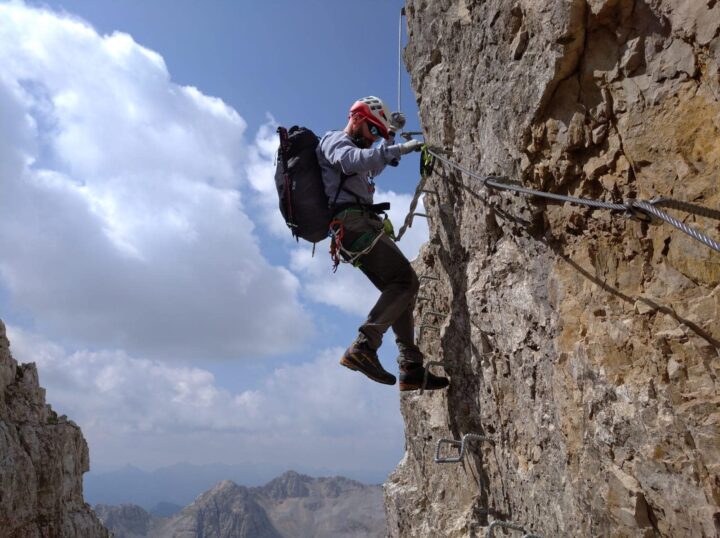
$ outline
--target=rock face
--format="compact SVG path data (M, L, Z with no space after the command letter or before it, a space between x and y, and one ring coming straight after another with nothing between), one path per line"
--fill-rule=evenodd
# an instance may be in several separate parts
M99 505L95 509L105 525L119 538L171 538L202 536L208 538L353 538L385 536L385 528L380 486L368 486L341 477L327 478L313 478L290 471L260 488L247 488L228 481L221 482L179 513L168 519L151 516L141 508L133 505L111 507Z
M165 536L193 538L199 536L205 537L270 538L283 538L273 526L262 508L255 500L249 490L230 481L223 481L207 492L201 495L197 500L174 517L158 531L157 536Z
M75 537L105 537L109 534L83 499L82 488L82 476L89 468L88 448L79 427L63 416L59 417L45 402L45 391L39 386L37 370L34 363L19 365L11 356L4 324L0 321L0 533L4 537L26 538L52 536Z
M355 481L340 477L324 478L312 478L293 472L288 472L261 488L253 488L256 493L258 501L266 510L273 524L284 537L330 538L337 537L356 538L385 536L385 521L382 504L382 493L379 486L368 486Z
M425 197L432 237L417 260L417 271L440 279L424 281L416 316L440 327L421 331L421 345L429 360L441 360L453 383L447 392L403 396L402 409L406 422L406 456L384 488L390 536L482 536L493 519L511 521L544 536L712 537L720 535L720 255L672 226L629 219L622 215L492 190L439 162L427 186L438 194ZM720 208L720 36L720 2L700 0L563 0L535 1L407 0L408 43L404 56L419 104L426 142L449 153L451 159L482 175L499 174L530 188L617 203L629 198L669 197L713 208ZM490 436L494 442L469 441L462 463L435 464L433 458L438 438L460 439L466 432ZM717 240L720 236L719 221L669 209L670 213Z
M131 504L125 504L118 506L112 506L100 504L94 506L94 511L106 527L112 530L114 538L138 538L147 536L159 518L155 518L150 514L139 506Z

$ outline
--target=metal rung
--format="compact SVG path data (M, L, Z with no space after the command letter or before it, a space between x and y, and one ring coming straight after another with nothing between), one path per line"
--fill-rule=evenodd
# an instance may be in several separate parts
M440 281L441 279L435 276L431 275L419 275L418 278L420 280L433 280Z
M433 195L439 195L438 191L426 189L424 189L420 191L421 193Z
M501 527L519 531L525 533L522 538L542 538L542 536L526 533L525 528L522 526L511 522L496 520L489 525L488 529L487 538L494 538L494 529L497 527Z
M431 299L431 297L425 296L417 296L416 301L430 301Z
M416 216L423 217L427 219L429 219L433 218L425 213L415 212L411 215Z
M437 463L454 463L462 461L464 457L466 444L467 441L472 439L480 441L485 441L494 444L493 439L483 435L468 433L463 436L461 441L450 439L440 439L437 444L434 461ZM458 456L453 458L440 458L440 449L442 444L447 444L454 447L458 447L460 451Z
M429 371L432 366L443 366L443 363L439 361L430 361L425 366L422 385L421 384L420 395L422 395L426 388L427 384L427 380Z
M441 317L447 317L447 315L439 312L433 311L425 311L422 316L420 321L420 325L418 330L420 334L424 328L432 329L434 330L441 331L441 327L436 325L432 325L428 323L424 323L429 314L430 315Z

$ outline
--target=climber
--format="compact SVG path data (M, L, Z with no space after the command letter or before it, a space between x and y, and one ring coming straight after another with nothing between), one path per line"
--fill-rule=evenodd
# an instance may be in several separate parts
M373 205L374 181L387 164L397 166L401 156L421 149L422 142L414 140L394 145L395 131L402 128L406 121L401 112L391 114L383 101L372 95L356 101L350 109L347 126L341 131L330 131L321 138L316 150L326 193L333 209L333 233L344 249L343 256L347 258L347 253L370 250L360 256L355 263L380 291L381 295L361 326L357 337L340 359L340 364L354 371L359 371L376 382L391 385L395 384L397 378L383 368L377 355L384 333L392 326L399 352L400 391L420 390L425 373L422 354L415 342L413 313L419 282L411 264L384 230L383 220L377 215L389 208L389 204ZM440 389L449 385L448 379L427 372L426 390Z

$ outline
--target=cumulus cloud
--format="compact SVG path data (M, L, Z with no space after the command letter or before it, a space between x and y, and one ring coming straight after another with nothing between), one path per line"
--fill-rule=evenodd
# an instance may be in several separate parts
M140 465L160 453L160 464L198 457L198 447L206 447L212 453L201 453L204 458L216 458L228 462L244 460L267 461L282 459L289 467L295 464L354 467L347 459L350 454L359 454L358 467L373 465L372 457L381 458L386 466L402 451L402 420L399 413L397 388L374 384L363 376L340 367L336 361L342 349L327 349L305 364L280 366L248 391L233 393L218 386L213 374L201 368L175 366L167 363L133 357L121 352L66 351L63 347L17 327L7 327L14 357L23 362L36 361L49 403L59 412L67 414L81 426L97 462L104 464L127 461L128 455L122 453L130 444L147 449L135 462Z
M0 108L4 117L0 136L0 251L0 281L15 308L33 319L36 327L50 336L81 347L121 348L147 356L200 356L235 357L288 351L312 331L311 323L299 300L300 282L287 269L269 264L261 253L253 222L248 218L239 189L267 154L263 129L254 145L245 141L246 124L237 112L220 100L203 95L197 88L174 85L161 56L121 32L103 37L82 20L13 2L0 5Z

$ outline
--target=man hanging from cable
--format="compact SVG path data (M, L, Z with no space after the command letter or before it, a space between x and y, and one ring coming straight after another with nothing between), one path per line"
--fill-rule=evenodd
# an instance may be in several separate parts
M344 259L359 267L382 294L359 329L359 334L340 360L340 364L352 370L361 372L376 382L391 385L396 384L396 377L383 368L377 355L384 333L392 326L399 352L400 391L420 390L426 375L426 391L448 387L448 379L425 372L422 354L415 342L413 312L419 285L418 279L410 263L391 238L392 232L378 215L389 208L389 204L373 204L374 180L388 164L397 165L402 155L421 150L422 142L414 140L399 144L394 143L395 131L402 128L405 122L404 114L398 112L391 114L383 101L370 95L357 101L350 107L349 120L343 131L329 131L320 141L316 150L326 193L333 209L333 219L331 226L333 245Z

